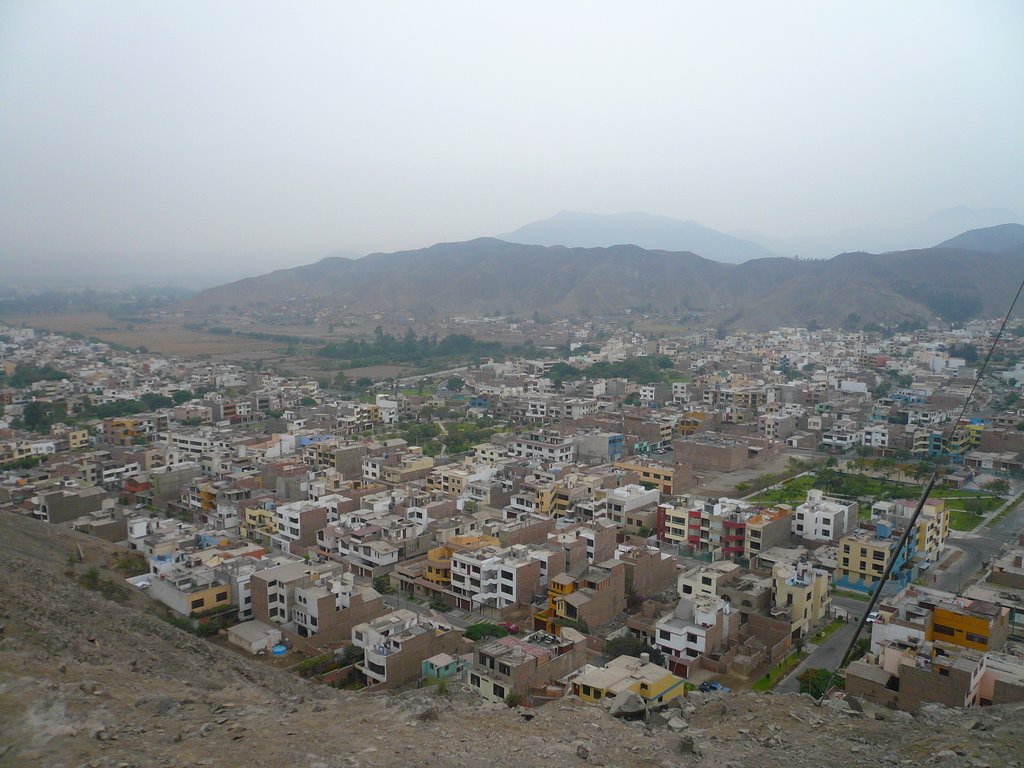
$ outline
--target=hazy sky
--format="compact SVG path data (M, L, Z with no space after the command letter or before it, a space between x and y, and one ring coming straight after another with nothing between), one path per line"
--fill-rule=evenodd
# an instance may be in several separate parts
M781 237L838 230L868 222L900 223L958 204L1024 210L1024 2L649 2L185 2L0 0L0 266L107 262L142 256L157 267L206 268L215 263L251 272L313 260L334 250L391 250L503 232L564 209L606 212L641 210L696 221L726 231L745 229Z

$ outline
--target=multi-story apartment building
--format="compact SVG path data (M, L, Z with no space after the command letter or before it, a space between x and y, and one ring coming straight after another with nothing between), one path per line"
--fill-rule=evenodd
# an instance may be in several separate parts
M639 458L632 458L614 462L614 466L618 469L636 473L642 483L654 486L664 494L671 495L676 495L681 493L693 483L693 477L692 468L686 464L677 464L669 465L650 460Z
M352 626L383 614L386 610L380 594L350 573L340 573L341 565L290 562L252 574L250 581L253 615L255 619L278 626L287 634L296 638L314 638L317 645L339 643L349 640Z
M573 460L575 453L575 439L571 436L564 435L556 430L543 429L525 433L514 440L510 448L510 454L516 458L535 459L558 463L567 463Z
M473 664L468 673L469 684L486 700L500 703L514 693L524 703L528 703L533 690L552 680L559 680L580 669L586 664L586 636L567 628L560 637L546 632L534 632L522 638L510 636L488 641L481 641L475 646Z
M499 610L512 606L529 604L536 596L543 594L550 578L564 571L566 554L560 547L533 547L517 545L505 548L489 548L454 553L451 558L451 582L447 593L459 608L470 610L487 606Z
M896 558L889 578L895 587L904 586L912 580L915 572L914 559L916 552L917 537L911 535L900 552L895 551L901 534L885 521L878 520L864 525L839 540L839 565L835 572L835 583L842 588L871 592L882 577L889 559Z
M779 504L773 508L760 510L746 520L744 547L743 557L751 562L765 551L774 547L788 545L791 540L791 525L792 508L787 505Z
M615 559L596 565L589 565L579 576L564 572L550 577L548 583L548 601L545 610L533 613L533 628L560 635L562 622L576 622L593 629L609 621L626 608L625 571L625 564Z
M317 502L299 501L278 505L274 510L274 519L276 531L271 538L271 545L286 552L301 553L315 545L317 532L325 527L329 520L327 507Z
M351 643L364 650L364 657L356 666L371 688L387 689L414 683L420 676L424 660L436 655L458 653L462 635L450 627L425 618L410 610L400 609L354 626L351 632Z
M944 549L949 535L949 514L942 499L928 499L923 507L917 522L917 553L922 562L922 567L926 568L939 560ZM917 504L916 500L877 501L872 507L872 519L889 519L899 527L903 527L909 523Z
M824 623L828 617L831 604L830 587L830 578L827 571L813 567L807 558L803 557L795 563L777 563L773 568L773 601L775 608L788 610L792 635L793 639L805 636L814 628Z
M656 524L658 505L661 493L658 488L648 489L640 485L630 484L611 489L602 494L607 517L620 527L636 530L643 528L653 530Z
M743 556L746 546L746 528L748 520L758 513L754 506L746 502L725 498L711 498L687 511L687 544L693 550L705 552L719 552L723 557Z
M812 489L807 492L807 500L796 508L791 517L792 531L794 535L813 541L838 541L841 537L855 528L859 508L858 503L827 496L820 490Z
M739 625L739 614L732 611L728 603L716 596L702 596L688 598L683 596L672 612L658 621L655 627L656 635L653 642L665 655L668 669L680 677L687 677L691 666L699 663L700 657L707 653L724 651L729 640L737 636Z

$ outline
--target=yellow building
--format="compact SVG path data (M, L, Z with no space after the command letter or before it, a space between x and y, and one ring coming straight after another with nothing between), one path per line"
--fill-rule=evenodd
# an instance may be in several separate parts
M685 681L658 665L650 663L648 659L622 655L611 661L604 667L585 672L573 681L573 693L583 700L592 703L627 692L634 692L649 703L669 701L685 693Z
M809 562L786 563L780 562L773 566L773 604L778 609L788 609L790 616L791 635L794 639L807 635L811 630L826 621L831 604L830 585L829 575L826 571L812 567Z
M641 483L655 485L664 494L670 495L680 493L686 482L686 478L677 478L677 472L675 467L661 464L655 462L638 460L621 460L614 463L615 467L623 470L635 472L639 475ZM677 490L677 479L679 486Z
M242 536L248 540L266 545L270 543L272 537L277 531L273 510L262 507L254 507L252 508L243 508L243 516L240 522L240 531Z
M979 600L969 600L961 598L941 603L934 608L931 625L928 629L926 637L927 641L940 641L983 652L1001 650L1009 635L1009 608Z
M69 449L73 450L88 447L89 443L89 434L88 430L82 429L75 429L67 431L67 437L69 445Z

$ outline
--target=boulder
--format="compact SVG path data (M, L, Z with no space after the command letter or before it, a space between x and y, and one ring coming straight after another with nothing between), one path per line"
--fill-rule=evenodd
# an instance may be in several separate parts
M646 705L643 699L637 694L633 692L627 692L616 696L610 708L609 713L615 717L627 720L642 720L646 718L647 710Z

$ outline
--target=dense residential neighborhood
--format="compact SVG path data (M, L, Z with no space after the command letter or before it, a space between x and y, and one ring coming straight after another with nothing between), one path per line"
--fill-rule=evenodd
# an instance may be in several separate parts
M761 334L706 331L675 337L616 331L596 340L589 320L573 328L568 355L483 360L451 372L360 383L276 374L257 365L177 358L29 329L0 326L0 510L88 533L123 548L130 588L145 591L180 628L327 684L374 691L464 681L486 701L535 706L568 695L629 710L624 699L657 708L699 687L771 689L798 666L810 669L844 622L855 620L891 565L869 636L844 674L847 691L913 712L929 700L957 706L1024 701L1024 541L981 552L976 531L1016 513L1024 475L1023 339L1018 329L1000 344L999 363L980 384L973 407L960 415L994 326L976 321L957 329L876 333L786 328ZM901 547L925 480L936 467L940 481Z

